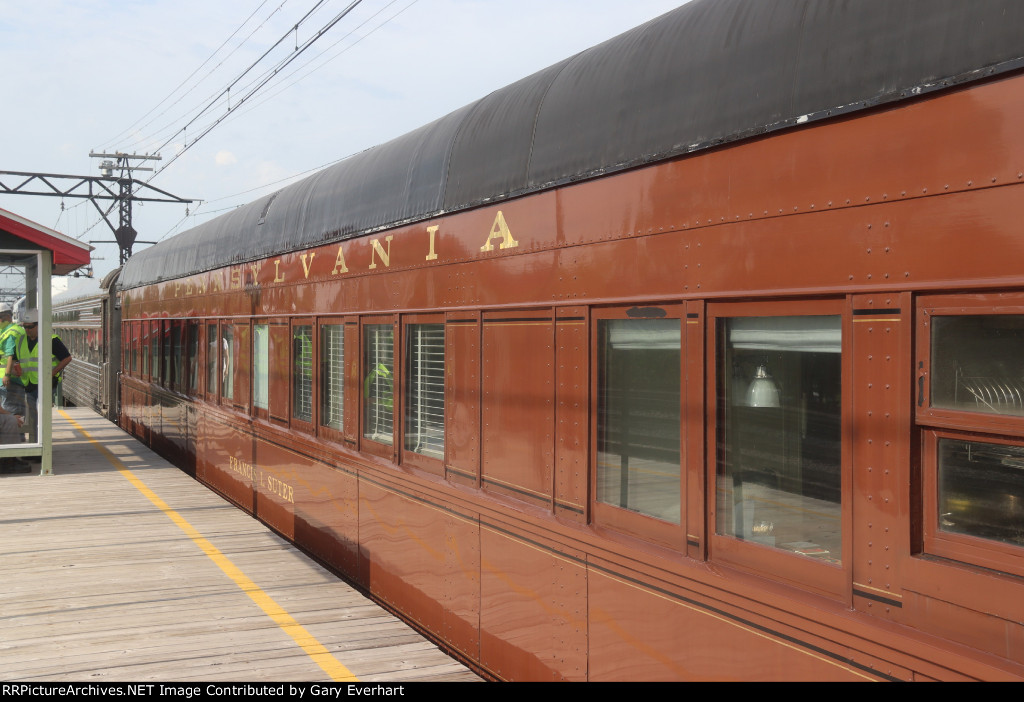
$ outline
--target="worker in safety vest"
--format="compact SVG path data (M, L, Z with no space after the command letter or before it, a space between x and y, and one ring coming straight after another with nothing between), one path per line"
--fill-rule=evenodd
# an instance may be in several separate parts
M9 304L3 303L0 307L0 381L2 385L0 392L0 407L13 414L25 416L25 394L24 387L20 379L20 369L14 366L10 372L8 368L8 358L13 356L19 338L24 334L24 330L18 325L13 323L13 311Z
M19 337L12 356L7 358L7 375L10 376L16 364L20 365L21 373L20 377L26 393L26 421L31 443L36 441L37 422L36 411L38 403L38 361L36 348L38 337L38 311L29 309L23 316L21 323L25 333ZM51 375L57 377L72 360L71 354L57 335L53 335L51 341Z
M8 391L7 366L4 349L9 348L12 354L17 339L24 332L19 326L13 323L13 309L8 303L1 303L0 308L0 379L2 383L0 387L0 445L20 443L22 441L21 428L23 424L25 411L25 398L24 389L19 380ZM0 459L0 473L26 473L31 471L31 465L19 458L7 457Z

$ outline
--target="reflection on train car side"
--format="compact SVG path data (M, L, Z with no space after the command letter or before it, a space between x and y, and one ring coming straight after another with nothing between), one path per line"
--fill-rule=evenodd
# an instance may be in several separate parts
M495 678L538 680L901 680L1024 679L1024 250L1021 246L1024 85L1023 3L939 3L921 18L901 3L736 3L696 0L661 18L495 93L466 108L134 256L119 282L120 424L239 506L371 593L478 669ZM884 44L904 58L870 50Z

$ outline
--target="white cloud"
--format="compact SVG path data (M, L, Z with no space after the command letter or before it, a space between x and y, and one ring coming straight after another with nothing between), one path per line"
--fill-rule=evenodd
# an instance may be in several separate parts
M217 152L215 159L215 163L219 166L224 166L233 164L237 162L237 158L230 151L222 150Z

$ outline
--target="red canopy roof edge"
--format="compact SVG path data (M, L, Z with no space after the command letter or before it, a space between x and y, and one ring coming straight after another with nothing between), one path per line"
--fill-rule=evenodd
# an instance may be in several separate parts
M0 228L20 238L53 252L53 263L55 267L60 266L66 272L90 263L90 252L93 247L8 211L0 209Z

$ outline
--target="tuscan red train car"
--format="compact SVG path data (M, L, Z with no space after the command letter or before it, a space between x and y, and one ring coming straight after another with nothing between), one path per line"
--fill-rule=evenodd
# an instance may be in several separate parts
M1024 75L1024 3L1001 1L742 2L698 0L414 131L133 257L122 273L123 350L122 424L220 493L370 592L468 662L496 678L544 680L699 679L1018 679L1024 676Z

